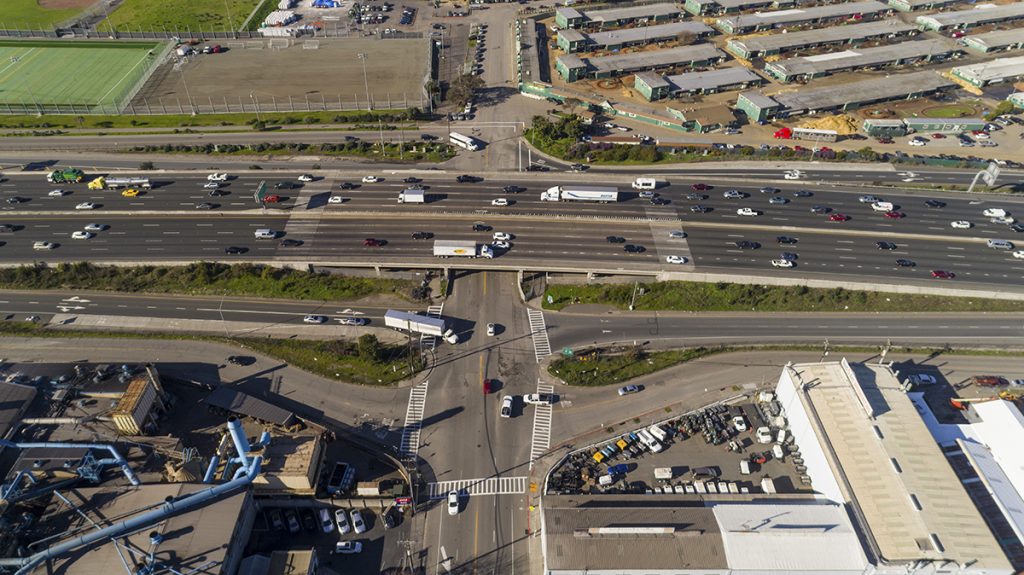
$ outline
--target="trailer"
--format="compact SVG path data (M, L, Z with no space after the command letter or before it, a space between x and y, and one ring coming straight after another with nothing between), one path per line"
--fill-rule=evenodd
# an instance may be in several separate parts
M443 319L426 316L411 312L406 312L395 310L387 310L384 317L386 326L405 331L425 334L432 336L442 336L445 331L445 322Z
M81 182L84 177L84 173L80 170L76 168L65 168L52 171L47 176L47 181L50 183L76 183Z
M95 190L107 189L109 190L125 188L135 188L150 189L152 185L149 178L141 177L116 177L108 178L101 176L89 182L88 188Z
M543 201L585 201L606 203L619 201L619 190L615 187L591 186L574 186L555 186L548 189L542 193L540 199Z
M481 244L471 240L435 240L432 254L436 257L448 258L446 257L493 258L493 251L489 245Z
M414 203L421 204L426 203L426 195L425 190L418 188L408 188L398 194L398 204L409 203L409 204Z

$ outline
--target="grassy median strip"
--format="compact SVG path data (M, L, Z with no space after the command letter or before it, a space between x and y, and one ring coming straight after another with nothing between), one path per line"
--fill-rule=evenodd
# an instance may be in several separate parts
M724 348L708 348L700 347L675 350L647 352L637 346L624 350L609 350L603 349L591 350L573 357L564 357L553 360L548 367L549 374L561 379L570 385L583 386L600 386L620 383L708 355L721 352Z
M846 290L842 288L811 288L804 286L770 286L726 283L672 282L638 283L634 306L636 310L679 311L849 312L905 312L910 311L947 312L1007 312L1024 311L1024 301ZM626 310L634 299L634 283L624 284L549 285L543 299L545 309L559 310L571 304L603 304Z
M0 289L81 289L138 293L233 296L244 296L304 300L353 300L377 294L391 294L406 299L421 299L425 295L416 281L339 276L252 264L228 264L199 262L183 266L140 266L136 267L98 266L85 262L60 264L54 267L28 266L0 269Z
M367 334L354 341L345 339L331 340L308 340L238 337L226 337L186 334L119 331L67 330L48 328L44 325L28 322L0 321L0 336L75 339L101 338L108 339L151 339L222 343L239 347L238 355L245 355L245 351L253 351L279 360L289 365L331 380L370 386L390 386L408 378L424 368L423 360L415 351L411 354L405 345L394 346L381 344L374 335Z
M117 128L168 128L218 126L252 126L261 121L264 126L289 125L341 124L371 122L376 130L378 120L385 122L414 121L419 115L416 110L384 110L364 111L310 111L287 113L270 112L258 115L254 113L198 114L106 115L0 115L0 128L14 129L27 128L104 129Z

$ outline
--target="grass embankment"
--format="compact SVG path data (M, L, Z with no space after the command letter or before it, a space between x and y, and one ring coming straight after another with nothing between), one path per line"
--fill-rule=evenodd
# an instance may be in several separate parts
M804 286L769 286L723 283L709 283L674 281L638 284L646 293L635 298L635 310L690 311L828 312L905 312L912 310L935 312L957 312L980 311L1001 312L1024 311L1024 302L977 298L857 291L840 288L811 288ZM592 285L549 285L544 298L545 309L558 310L574 303L585 304L606 304L622 309L627 309L633 296L634 284L596 284ZM552 297L552 303L547 303L547 296Z
M195 295L222 295L309 300L353 300L376 294L393 294L409 300L419 285L415 281L326 275L250 264L231 265L203 262L178 267L164 266L147 266L131 267L99 266L82 262L71 264L61 264L53 268L30 266L0 269L0 289L82 289L139 293L169 293Z
M334 144L330 143L318 144L290 143L226 144L182 145L167 144L160 146L152 145L132 147L129 151L137 153L186 154L201 154L213 156L288 156L298 154L343 157L359 157L371 159L386 159L390 161L410 161L440 163L448 160L455 156L454 148L445 143L432 142L428 143L409 142L400 144L392 142L385 143L383 154L380 144L361 140Z
M0 26L9 29L48 29L81 13L84 7L60 8L51 9L40 6L38 0L5 0L2 4L3 12L0 16Z
M198 35L200 29L219 31L238 30L260 0L230 0L197 2L193 0L126 0L110 14L109 21L116 29L152 31L183 31L191 30ZM104 21L98 28L103 31L108 22Z
M722 348L707 348L703 347L664 351L646 352L637 346L624 351L595 350L570 358L563 357L553 360L548 367L549 374L561 379L570 385L583 386L600 386L620 383L715 353L720 353Z
M49 329L37 324L26 322L0 321L0 336L82 339L89 338L122 339L151 339L222 343L239 347L242 355L248 349L279 360L292 366L332 380L364 385L381 386L393 385L411 376L424 367L421 358L414 353L410 358L406 346L387 346L380 344L371 334L372 342L364 341L365 335L359 341L343 340L320 341L283 339L238 338L182 334Z
M89 115L85 116L67 115L0 115L0 128L11 129L29 128L96 129L129 128L171 128L217 126L250 126L262 121L266 126L305 124L339 124L369 122L374 124L372 129L377 130L376 122L380 120L386 122L408 122L416 119L416 112L408 110L373 111L323 111L284 113L261 113L259 118L253 113L181 115L177 114L155 115Z

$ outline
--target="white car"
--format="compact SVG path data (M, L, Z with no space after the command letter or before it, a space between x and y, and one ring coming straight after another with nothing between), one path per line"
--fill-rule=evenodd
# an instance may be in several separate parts
M361 552L362 548L362 543L358 541L338 541L334 551L335 554L357 554Z
M344 197L338 196L330 196L328 200L329 205L330 204L340 204L344 203L345 199Z
M1017 221L1011 216L1003 216L1001 217L995 217L990 219L990 222L996 224L1012 225Z
M109 227L105 224L90 223L83 227L85 231L95 232L104 231Z
M57 244L52 242L44 241L37 241L33 243L33 249L38 250L51 250L56 248Z
M447 498L447 506L448 514L452 516L459 514L459 495L458 491L453 490L448 493Z
M211 190L215 190L219 189L220 185L220 183L216 181L209 181L203 185L203 189Z
M301 174L297 179L301 182L312 182L314 179L313 175L307 174Z
M908 141L908 144L912 146L925 146L926 144L925 140L917 139L915 138Z
M488 323L486 326L486 332L488 336L494 336L496 332L496 324L494 323Z
M784 173L784 179L789 180L797 180L801 178L801 173L798 171L788 171Z
M766 426L762 426L764 427L759 427L756 431L756 436L757 442L763 444L767 444L772 442L772 434L770 428Z
M1004 217L1008 215L1008 213L1005 209L999 208L987 208L982 213L983 216L991 218L1000 217Z
M871 203L882 202L882 199L876 196L870 195L866 195L865 196L861 196L857 199L861 203Z
M60 189L56 189L49 192L47 196L54 197L61 197L68 194L70 192Z
M351 527L346 510L344 509L337 509L335 512L335 519L339 533L343 535L348 533L351 531Z
M491 204L493 206L507 206L509 205L509 201L507 199L503 198L492 199Z
M381 181L379 177L375 176L365 176L361 179L362 183L376 183L380 181Z
M1024 259L1024 250L1017 250L1012 253L1012 256L1017 259Z
M493 240L498 241L508 241L513 239L513 235L505 232L493 232Z
M346 317L338 319L340 325L351 326L362 326L367 324L368 320L364 318L352 317Z
M957 220L959 221L954 221L950 224L952 228L959 229L970 229L973 225L971 222L963 220Z
M681 239L686 238L686 233L678 230L674 230L669 232L668 237L671 239Z
M493 247L499 249L506 249L506 250L511 248L511 243L507 241L494 241L492 244Z
M501 418L511 418L513 409L513 396L503 396L499 413Z
M304 323L313 324L322 324L326 322L327 318L321 315L311 315L304 316L303 321Z
M670 264L684 264L688 261L686 257L675 255L666 256L666 262Z
M744 432L748 430L748 426L743 416L739 415L732 418L732 422L735 429L739 432Z
M87 240L92 238L95 234L85 231L76 231L71 234L71 239L78 239Z
M226 173L212 173L207 176L207 181L217 182L221 182L229 180L229 175Z
M366 531L366 526L360 513L358 510L353 509L350 513L350 517L354 532L357 534L360 534Z
M89 210L96 209L96 204L92 202L82 202L84 203L77 204L75 208L77 210Z
M741 208L736 210L737 215L742 216L756 216L760 215L760 211L749 208Z
M982 132L974 134L973 133L974 138L980 140L987 140L990 138L989 134Z
M792 260L786 259L771 259L771 266L779 268L791 268L795 266Z

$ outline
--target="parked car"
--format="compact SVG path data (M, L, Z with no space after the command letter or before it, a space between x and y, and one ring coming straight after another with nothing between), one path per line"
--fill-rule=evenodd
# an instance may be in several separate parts
M636 385L629 385L619 388L617 392L619 396L625 396L631 394L638 393L641 389Z

